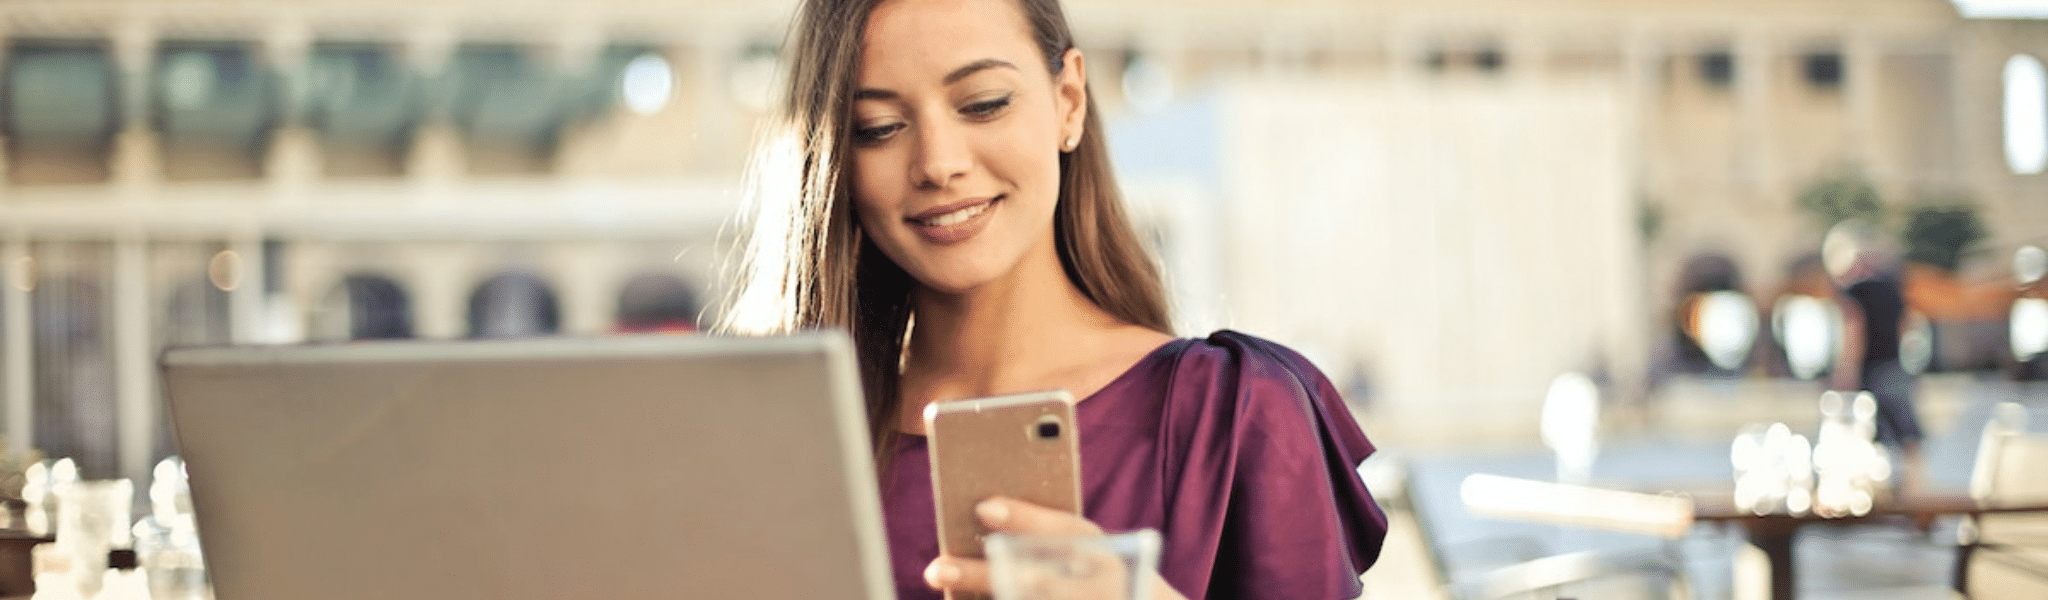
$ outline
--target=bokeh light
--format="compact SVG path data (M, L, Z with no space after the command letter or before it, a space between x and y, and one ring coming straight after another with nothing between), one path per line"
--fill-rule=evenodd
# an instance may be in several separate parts
M2015 278L2020 285L2028 285L2039 281L2044 275L2048 275L2048 251L2044 251L2041 247L2033 245L2025 245L2016 250L2013 261L2013 267Z
M620 77L620 92L625 106L634 113L644 115L657 112L669 104L674 88L673 74L670 63L659 54L649 52L635 58L627 64Z
M214 255L209 261L207 270L209 281L218 289L224 291L233 291L242 279L243 267L241 255L232 250L222 250Z
M2009 333L2011 350L2016 358L2023 361L2030 359L2048 349L2048 299L2038 298L2020 298L2015 300L2010 312Z
M1773 311L1773 325L1780 343L1783 347L1788 365L1794 376L1803 379L1812 379L1828 368L1835 358L1839 316L1832 304L1819 298L1805 295L1790 295L1780 299Z
M1701 348L1717 367L1728 370L1739 369L1747 357L1759 328L1759 318L1755 307L1746 295L1740 292L1725 290L1703 294L1698 299L1696 323L1697 339Z

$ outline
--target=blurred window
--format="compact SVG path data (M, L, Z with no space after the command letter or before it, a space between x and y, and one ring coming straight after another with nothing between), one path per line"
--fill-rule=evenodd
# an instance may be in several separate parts
M471 174L536 174L549 172L566 117L572 112L574 95L562 76L538 65L530 48L503 44L468 44L458 48L440 83L448 116L462 134Z
M229 41L169 41L160 46L152 74L152 124L161 134L165 177L176 181L260 178L270 134L279 119L278 85L273 74L261 63L253 43Z
M379 275L358 273L346 276L327 296L315 316L313 332L317 338L332 340L398 339L414 337L410 303L406 292L398 283Z
M1441 72L1446 68L1450 61L1447 52L1441 49L1434 49L1429 51L1424 60L1425 67L1432 72Z
M617 330L624 332L676 331L695 331L698 327L698 316L702 308L696 291L680 277L661 273L650 273L633 277L622 289L619 296Z
M228 292L215 284L211 275L205 270L195 269L185 276L176 279L171 285L164 306L164 317L157 335L161 345L197 345L226 343L230 341L229 303Z
M8 46L4 71L4 102L0 102L0 133L5 135L8 181L19 184L99 183L109 179L112 142L120 121L117 75L110 61L104 42L18 40Z
M2048 77L2040 60L2033 56L2022 54L2009 58L2004 68L2004 126L2005 154L2008 165L2015 174L2040 174L2048 163Z
M331 177L389 177L401 175L422 108L419 76L403 67L393 46L364 43L317 43L308 56L305 75L307 90L305 116L308 125L320 134L322 149L322 174Z
M1475 73L1488 76L1502 74L1506 69L1508 57L1499 47L1490 42L1464 42L1431 49L1425 57L1424 64L1430 72L1438 74L1459 73Z
M31 380L34 421L33 445L51 457L75 458L83 478L102 479L117 476L117 419L112 318L108 292L112 284L111 254L106 244L76 243L38 244L34 249L39 274L30 293L33 375Z
M673 101L677 83L673 63L661 50L653 46L619 44L606 47L593 69L579 78L571 91L573 112L583 119L602 117L622 108L631 114L644 115L660 112Z
M1839 53L1831 51L1810 53L1804 57L1804 78L1812 86L1819 89L1835 89L1841 85L1844 75L1843 58Z
M232 284L233 274L223 273L233 253L220 244L163 243L153 246L150 254L156 272L173 274L158 287L162 313L156 324L153 340L155 351L170 346L213 345L231 343L230 297L222 282ZM151 463L177 453L167 413L159 409L154 415Z
M1483 72L1491 74L1501 72L1505 65L1505 57L1499 49L1491 47L1486 47L1475 53L1473 57L1474 66Z
M469 300L468 335L473 338L506 338L539 336L557 333L559 329L559 313L556 298L550 286L544 279L530 273L511 272L495 275L478 285Z
M1698 73L1702 81L1711 87L1724 88L1732 84L1734 79L1736 66L1734 56L1726 49L1708 51L1699 56L1697 62Z

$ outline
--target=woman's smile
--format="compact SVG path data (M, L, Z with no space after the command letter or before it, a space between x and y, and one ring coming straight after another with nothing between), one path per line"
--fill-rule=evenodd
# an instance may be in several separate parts
M1004 196L999 195L991 198L975 199L952 203L924 211L905 219L927 243L937 245L952 245L971 238L986 228Z

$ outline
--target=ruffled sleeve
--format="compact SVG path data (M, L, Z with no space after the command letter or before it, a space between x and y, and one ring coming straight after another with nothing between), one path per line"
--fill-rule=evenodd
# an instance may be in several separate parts
M1188 346L1170 372L1162 448L1166 509L1161 572L1174 587L1191 598L1267 598L1312 599L1354 598L1361 592L1358 577L1377 560L1388 522L1357 473L1357 467L1374 449L1327 378L1301 355L1272 342L1226 329Z

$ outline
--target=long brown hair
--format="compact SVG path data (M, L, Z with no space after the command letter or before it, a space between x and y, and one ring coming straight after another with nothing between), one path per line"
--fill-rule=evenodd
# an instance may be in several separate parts
M789 76L783 115L752 164L757 209L725 328L752 334L832 327L849 329L857 350L875 453L883 458L899 435L896 423L901 406L900 369L911 314L910 293L916 282L865 237L854 211L851 171L852 100L866 21L880 0L805 0L793 23L786 55ZM1086 298L1120 321L1170 333L1170 320L1159 272L1129 222L1112 171L1092 93L1078 147L1061 156L1060 186L1054 226L1058 255L1065 274ZM1055 77L1064 69L1063 54L1076 45L1057 0L1015 0L1029 23L1037 45Z

